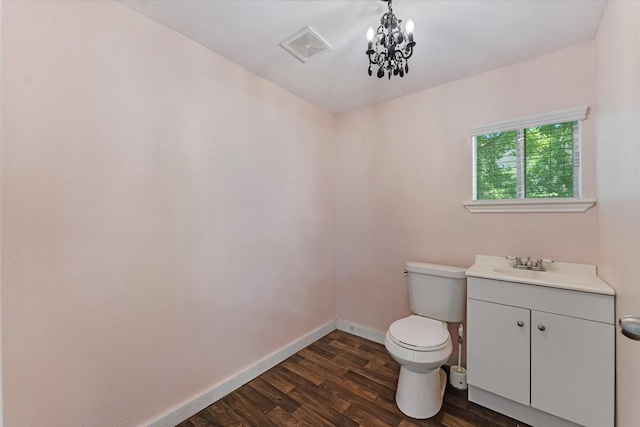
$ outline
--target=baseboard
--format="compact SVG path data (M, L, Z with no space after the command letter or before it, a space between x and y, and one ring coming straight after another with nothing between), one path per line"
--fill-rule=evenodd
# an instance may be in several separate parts
M570 421L555 416L497 395L482 389L469 385L468 400L489 409L533 426L575 427L582 427Z
M357 325L347 321L338 319L336 322L337 329L357 336L380 344L384 344L384 339L387 332L382 332Z
M189 418L220 399L283 361L314 342L336 329L336 321L334 320L280 349L241 372L220 382L204 393L170 411L147 425L150 427L172 427Z

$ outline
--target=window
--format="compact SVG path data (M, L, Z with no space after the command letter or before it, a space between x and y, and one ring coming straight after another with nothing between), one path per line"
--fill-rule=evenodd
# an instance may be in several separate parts
M572 211L584 211L595 203L595 199L581 199L580 138L581 122L586 116L587 107L578 107L509 121L485 126L472 127L474 163L473 178L473 201L465 203L465 207L471 211L493 212ZM586 206L571 207L585 201L591 204ZM546 205L541 210L539 204Z
M579 197L579 185L573 185L579 183L579 121L573 121L475 136L476 170L476 199L509 199L567 197Z

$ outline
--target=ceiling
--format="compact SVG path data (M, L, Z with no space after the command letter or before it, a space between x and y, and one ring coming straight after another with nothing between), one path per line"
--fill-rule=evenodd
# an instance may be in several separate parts
M397 77L378 79L367 75L366 31L370 24L376 28L387 5L379 0L146 0L120 0L123 4L211 49L224 57L308 101L335 114L346 112L511 64L593 39L607 0L395 0L392 8L399 19L414 19L416 45L413 56L409 61L410 72L403 78ZM282 48L279 44L307 26L311 27L332 46L334 50L312 57L304 64Z

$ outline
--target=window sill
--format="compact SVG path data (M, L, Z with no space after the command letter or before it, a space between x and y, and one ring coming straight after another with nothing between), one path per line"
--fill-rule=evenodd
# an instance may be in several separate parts
M492 200L476 200L463 202L463 206L471 213L524 213L561 212L570 212L579 213L584 212L596 204L596 198L584 198L580 199L568 198L557 198L555 199L524 199Z

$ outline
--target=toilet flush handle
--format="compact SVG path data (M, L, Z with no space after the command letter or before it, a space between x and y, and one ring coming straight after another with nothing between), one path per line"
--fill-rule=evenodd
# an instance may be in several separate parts
M404 272L404 276L407 277L408 275L408 270L405 269Z

